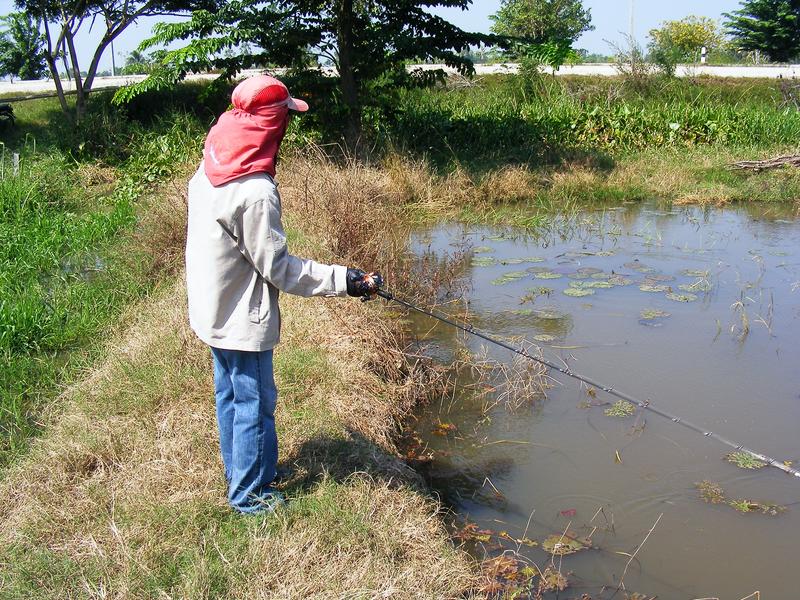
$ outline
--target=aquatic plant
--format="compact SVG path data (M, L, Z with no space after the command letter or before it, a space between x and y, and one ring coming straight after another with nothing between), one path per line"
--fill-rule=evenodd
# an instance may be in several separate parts
M547 537L542 543L541 548L552 555L563 556L573 554L591 547L591 541L587 539L580 539L576 537L571 537L566 534L555 534Z
M659 293L669 291L670 287L666 285L643 284L639 286L640 291L646 292Z
M640 319L645 320L653 320L663 318L667 318L671 316L671 314L665 311L657 309L645 309L640 312Z
M549 271L541 272L534 273L534 277L537 279L559 279L563 276L560 274Z
M492 285L504 285L509 283L526 277L528 273L524 271L511 271L513 272L506 273L500 277L493 280L491 282Z
M691 302L697 300L698 297L694 294L688 293L689 292L681 294L673 293L668 293L664 296L671 300L679 302Z
M475 267L483 267L494 266L497 260L492 257L485 257L479 256L481 257L473 257L471 261L471 265Z
M576 297L583 297L595 294L594 290L590 289L572 287L568 287L561 292L567 296Z
M701 497L706 503L717 504L725 502L726 498L723 490L720 485L707 480L695 484L695 486L699 491Z
M604 412L607 416L623 418L630 416L636 412L636 406L630 402L620 399L615 402L611 407L607 408Z
M738 452L728 453L724 459L742 469L758 469L766 466L766 463L759 460L754 456L748 452L736 451Z

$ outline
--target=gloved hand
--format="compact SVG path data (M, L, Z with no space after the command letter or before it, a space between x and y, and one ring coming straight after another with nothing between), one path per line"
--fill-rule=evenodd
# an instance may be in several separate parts
M348 268L346 277L347 291L348 295L355 297L365 297L374 296L382 283L382 277L378 272L366 273L360 269Z

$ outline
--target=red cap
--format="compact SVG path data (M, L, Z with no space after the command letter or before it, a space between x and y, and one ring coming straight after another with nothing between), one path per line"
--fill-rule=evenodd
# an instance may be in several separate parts
M308 111L309 106L305 101L292 98L286 86L279 79L266 75L260 75L246 79L237 85L232 94L232 102L235 107L249 113L257 113L260 109L284 106L291 110L302 112Z

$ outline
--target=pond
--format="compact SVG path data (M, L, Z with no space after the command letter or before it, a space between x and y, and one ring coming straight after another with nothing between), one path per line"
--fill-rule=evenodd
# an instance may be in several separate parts
M450 223L413 234L414 251L444 255L466 250L463 276L470 323L493 336L539 347L544 357L779 460L800 461L800 221L795 208L753 205L732 208L664 207L653 204L634 204L579 213L536 232ZM625 590L663 598L742 598L759 589L763 598L797 598L793 571L800 548L800 480L772 467L757 468L747 456L728 462L729 447L555 372L548 372L546 397L517 389L513 403L496 367L483 377L463 369L452 397L424 408L415 425L423 453L434 457L425 467L432 483L459 515L460 537L481 557L506 553L519 561L514 568L544 569L549 563L567 577L571 587L560 597L610 598L624 572ZM513 354L421 316L412 316L412 327L427 353L448 364L467 354L511 366ZM440 305L440 310L464 317L464 302ZM514 372L503 375L518 384L532 373ZM552 545L565 552L575 545L579 551L560 557Z

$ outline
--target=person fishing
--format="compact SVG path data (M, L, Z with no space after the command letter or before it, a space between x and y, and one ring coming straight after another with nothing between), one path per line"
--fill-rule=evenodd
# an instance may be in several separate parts
M285 501L273 485L277 474L278 444L275 423L277 392L273 376L273 350L280 340L279 291L302 296L374 296L381 282L380 275L345 266L324 264L290 255L281 221L281 201L275 180L278 151L287 129L291 111L306 112L309 104L291 96L286 86L274 77L263 75L243 80L232 92L233 109L222 114L206 138L202 160L188 187L188 226L186 246L186 278L190 327L211 350L213 358L215 397L220 449L228 488L227 499L232 508L242 513L272 512Z

